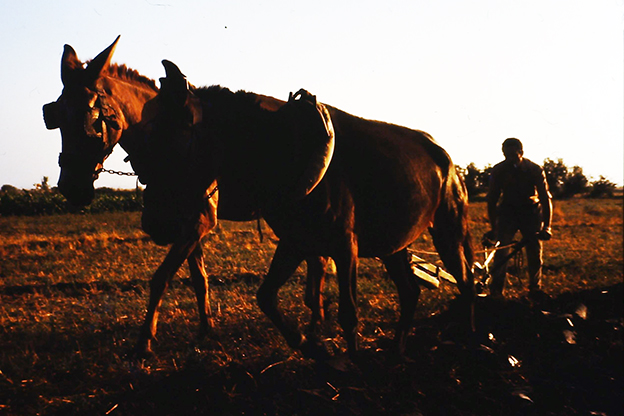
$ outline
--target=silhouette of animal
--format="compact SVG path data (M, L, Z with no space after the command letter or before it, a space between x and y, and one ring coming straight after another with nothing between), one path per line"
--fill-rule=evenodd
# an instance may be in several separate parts
M156 97L158 90L154 81L123 65L111 64L111 58L119 40L118 36L111 45L86 64L79 60L72 46L65 45L61 61L62 94L56 101L43 106L44 119L47 129L61 129L62 151L58 160L61 170L58 186L61 193L73 204L79 206L87 205L94 199L94 184L105 160L118 142L127 154L142 183L147 183L149 179L145 165L150 153L146 146L143 128L151 114L148 103ZM192 219L186 222L187 232L179 238L168 238L167 226L152 227L148 221L143 221L143 228L157 244L173 244L164 260L151 279L148 312L140 334L136 350L139 355L152 354L151 341L155 338L158 316L158 309L167 286L183 263L187 261L198 304L201 337L210 333L213 327L208 290L208 277L204 267L201 240L216 224L218 218L240 221L250 221L258 218L259 213L250 209L241 200L229 207L218 204L219 194L214 181L192 215ZM314 257L307 259L309 276L306 288L306 303L312 310L311 329L324 318L321 294L327 260ZM286 102L265 96L257 96L258 103L270 111L276 111Z
M472 322L474 288L472 271L473 251L467 224L467 191L448 154L426 133L390 124L364 119L316 102L315 97L303 90L291 97L288 104L275 111L269 111L258 104L255 94L241 91L234 93L220 86L193 88L175 64L163 60L167 76L161 79L161 89L151 108L157 114L146 128L155 177L146 188L146 210L152 223L173 223L172 233L184 233L184 225L202 203L202 197L216 179L219 184L221 205L246 199L253 208L261 211L264 219L280 239L268 273L257 293L259 306L281 332L289 345L309 356L322 356L326 352L317 340L304 336L295 323L288 321L278 306L278 291L306 256L329 256L335 261L339 286L339 319L351 356L358 350L356 295L358 257L379 257L398 288L401 312L395 337L399 351L403 351L420 292L419 284L410 266L406 247L428 228L436 248L447 269L455 276L462 298L466 300L466 322Z

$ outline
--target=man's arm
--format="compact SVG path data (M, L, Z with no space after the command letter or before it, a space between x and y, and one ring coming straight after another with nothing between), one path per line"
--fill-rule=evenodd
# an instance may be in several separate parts
M540 178L536 185L542 211L543 226L540 232L540 238L546 240L550 239L552 236L551 224L552 220L552 197L549 191L548 184L544 170L540 168Z

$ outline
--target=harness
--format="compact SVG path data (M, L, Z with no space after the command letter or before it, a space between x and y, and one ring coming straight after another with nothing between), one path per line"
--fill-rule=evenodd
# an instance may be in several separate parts
M109 102L107 95L100 89L95 90L97 96L89 106L90 110L84 121L84 130L89 133L95 130L95 135L88 134L89 137L96 137L101 138L102 144L102 148L106 148L109 142L108 135L108 127L118 130L122 128L115 110ZM64 151L59 154L59 166L79 170L88 170L105 160L109 156L112 151L112 147L107 152L101 151L99 155L85 158L82 153ZM99 173L106 170L100 169L93 172L94 181ZM120 173L111 171L117 174L122 174L132 176L125 173ZM92 117L97 110L97 118ZM99 124L100 130L96 129Z

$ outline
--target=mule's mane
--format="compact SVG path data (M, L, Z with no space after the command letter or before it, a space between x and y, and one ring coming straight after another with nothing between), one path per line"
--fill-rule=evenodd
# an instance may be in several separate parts
M111 76L119 79L128 81L133 82L138 82L154 90L154 91L158 91L155 81L147 77L142 75L137 71L128 67L124 64L112 64L107 68L106 73Z
M194 92L200 99L209 101L214 100L218 100L221 104L232 105L236 105L238 108L250 110L255 109L261 109L261 107L257 100L259 95L242 90L240 90L235 93L228 89L228 88L217 85L212 85L214 86L194 88Z

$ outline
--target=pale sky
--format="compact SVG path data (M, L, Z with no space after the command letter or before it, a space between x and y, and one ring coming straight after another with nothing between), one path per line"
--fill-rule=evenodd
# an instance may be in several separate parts
M35 1L0 0L0 31L2 64L0 70L0 183L30 189L46 175L55 186L59 173L57 162L61 146L61 132L44 129L41 106L57 99L61 92L60 63L64 43L72 45L82 61L92 58L121 35L113 61L124 64L155 80L165 75L160 60L168 59L176 63L194 85L220 85L287 99L289 92L304 88L317 95L319 100L353 114L427 131L448 151L455 163L463 167L472 161L480 168L502 161L501 144L506 137L518 137L524 144L525 156L540 164L547 158L562 158L568 167L579 165L591 181L602 175L621 186L624 182L624 0L408 0L226 1L125 0ZM102 174L95 186L134 188L135 179ZM129 171L122 148L117 148L104 167Z

